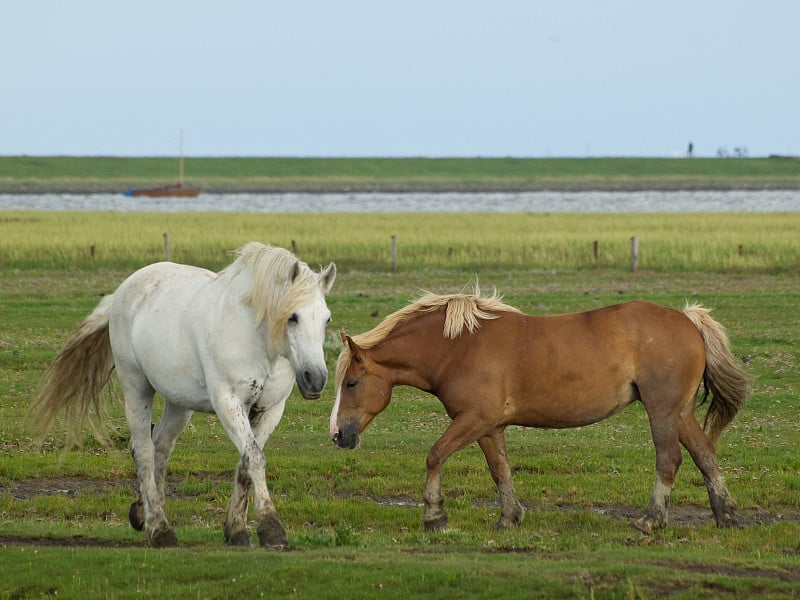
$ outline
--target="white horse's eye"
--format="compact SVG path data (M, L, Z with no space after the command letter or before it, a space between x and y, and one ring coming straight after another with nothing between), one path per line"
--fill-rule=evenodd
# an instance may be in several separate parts
M298 321L298 317L296 313L294 313L290 316L289 321L291 323L297 323Z

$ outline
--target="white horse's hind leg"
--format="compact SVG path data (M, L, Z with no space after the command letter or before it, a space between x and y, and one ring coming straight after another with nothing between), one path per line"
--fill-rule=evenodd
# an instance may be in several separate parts
M137 529L146 529L151 546L158 547L173 546L177 545L177 539L166 518L163 507L163 497L158 488L155 475L155 449L151 435L152 406L154 391L144 378L137 380L120 372L119 377L124 391L126 416L131 432L131 450L139 481L141 498L132 505L129 517L132 526Z
M177 438L191 419L193 411L179 407L167 402L161 419L155 426L152 433L154 448L154 472L156 485L162 504L165 499L164 485L165 486L166 465L175 447Z

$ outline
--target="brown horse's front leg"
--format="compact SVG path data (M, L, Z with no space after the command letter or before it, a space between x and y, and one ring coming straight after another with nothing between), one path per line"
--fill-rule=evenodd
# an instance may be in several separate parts
M507 529L519 525L524 517L524 509L519 501L514 488L512 476L508 461L504 435L504 431L500 430L494 434L480 438L478 442L486 458L493 480L497 486L501 510L501 515L496 527L500 529Z
M448 518L443 506L444 501L441 484L441 472L444 462L454 453L462 449L480 437L486 429L485 424L472 417L461 416L455 419L432 447L427 457L427 477L424 495L424 503L423 522L427 531L443 530L447 526Z
M443 508L443 496L441 486L441 468L432 470L429 465L425 490L423 496L424 502L423 523L427 531L439 531L446 528L448 521L448 517Z

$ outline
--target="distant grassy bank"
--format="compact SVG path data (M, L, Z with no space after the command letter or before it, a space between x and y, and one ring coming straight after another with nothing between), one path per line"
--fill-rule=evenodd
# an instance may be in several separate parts
M764 158L677 159L659 158L247 158L187 158L185 162L186 184L199 186L207 193L234 192L278 192L293 191L316 192L354 191L475 191L693 189L800 189L800 159L779 157ZM154 186L177 181L178 160L174 158L46 157L0 157L0 193L96 193L121 191L130 186Z

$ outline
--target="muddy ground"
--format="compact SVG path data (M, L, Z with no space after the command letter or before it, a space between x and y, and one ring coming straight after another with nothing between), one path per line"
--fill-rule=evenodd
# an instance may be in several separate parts
M0 486L0 493L10 493L15 500L25 500L44 495L63 495L69 497L97 493L115 486L129 486L132 501L136 498L136 480L105 480L74 477L57 478L32 478L13 483L9 486ZM104 540L80 535L62 538L8 535L0 532L0 545L17 544L45 546L103 547L146 546L146 541L131 543ZM741 526L768 525L783 522L800 522L800 510L789 509L785 510L740 509L738 513ZM705 524L714 520L709 507L686 505L671 505L669 511L670 524L688 526ZM608 503L595 503L590 510L617 520L631 521L642 515L642 507ZM416 510L422 507L421 500L412 498L372 497L372 501L385 506L407 507ZM556 511L576 512L587 510L586 506L564 504L554 507L522 502L526 509L533 512ZM168 482L168 497L189 497L175 490L178 482ZM216 475L207 475L202 478L212 478L228 482L228 477Z

